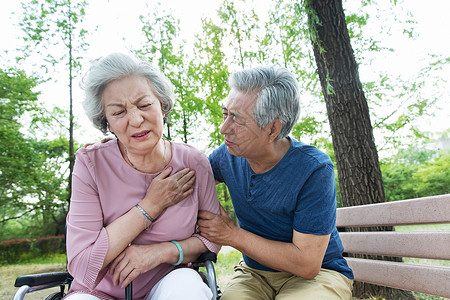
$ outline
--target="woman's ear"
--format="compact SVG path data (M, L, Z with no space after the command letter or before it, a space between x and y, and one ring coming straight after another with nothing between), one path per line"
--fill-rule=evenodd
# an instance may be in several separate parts
M114 131L113 127L112 129L109 123L108 122L106 123L108 131L112 134L117 137L114 132Z

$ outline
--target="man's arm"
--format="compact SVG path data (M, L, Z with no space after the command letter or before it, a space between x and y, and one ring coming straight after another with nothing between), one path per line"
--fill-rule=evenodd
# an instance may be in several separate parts
M330 235L322 235L304 234L293 230L293 243L280 242L266 239L236 226L221 206L221 215L215 215L211 213L203 211L199 212L199 219L198 224L201 235L213 242L224 245L231 246L253 259L266 266L276 270L287 272L306 279L313 279L319 273L328 244Z

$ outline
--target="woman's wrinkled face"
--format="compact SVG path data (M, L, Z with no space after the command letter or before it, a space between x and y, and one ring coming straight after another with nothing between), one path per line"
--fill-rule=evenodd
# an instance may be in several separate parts
M158 98L154 94L150 83L146 78L138 76L129 76L110 82L103 91L101 95L101 99L110 131L114 133L127 149L130 152L145 154L151 148L155 146L162 137L163 129L163 119L165 114L162 112L161 103Z

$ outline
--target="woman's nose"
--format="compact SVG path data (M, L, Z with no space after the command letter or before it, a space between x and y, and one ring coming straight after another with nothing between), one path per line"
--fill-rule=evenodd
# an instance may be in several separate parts
M129 114L129 122L132 126L137 127L139 127L142 123L144 119L141 111L137 109L133 109Z

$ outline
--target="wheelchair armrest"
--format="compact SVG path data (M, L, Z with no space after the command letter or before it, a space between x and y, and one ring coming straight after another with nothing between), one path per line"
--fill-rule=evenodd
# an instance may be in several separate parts
M193 264L201 264L206 262L207 261L211 261L215 263L217 262L217 254L213 252L204 252L206 253L202 253Z
M20 287L26 285L30 286L30 287L46 285L50 284L54 284L55 287L62 284L66 284L72 281L73 277L69 273L65 272L54 272L52 273L47 273L35 274L25 275L17 277L15 283L14 287Z
M204 281L209 287L213 294L213 299L219 299L221 294L220 290L217 285L216 276L213 262L216 263L217 261L217 254L213 252L207 252L202 254L198 257L196 261L192 262L194 269L198 271L200 266L206 268L206 274L203 272L198 272L201 274Z

